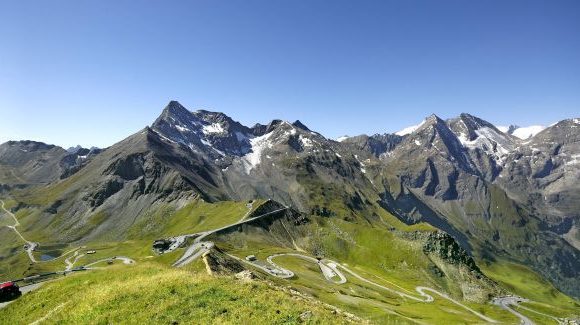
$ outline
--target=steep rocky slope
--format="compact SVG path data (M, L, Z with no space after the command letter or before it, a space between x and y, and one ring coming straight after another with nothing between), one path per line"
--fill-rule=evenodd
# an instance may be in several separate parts
M579 296L580 259L576 237L579 221L578 178L580 171L578 152L580 132L577 119L563 121L526 140L504 133L488 122L467 114L445 121L434 115L401 135L381 135L352 137L339 142L327 139L298 121L291 123L277 120L247 128L224 114L205 111L192 112L173 100L152 125L103 151L85 155L78 152L72 154L61 148L37 143L8 143L0 146L0 180L7 194L15 201L14 211L27 215L28 232L49 234L54 241L64 243L98 240L124 240L136 225L144 225L158 210L169 207L179 209L195 198L210 202L229 200L273 199L320 220L339 220L348 224L371 227L384 223L382 215L391 213L407 223L426 222L450 234L467 253L480 260L506 259L529 265L567 293Z

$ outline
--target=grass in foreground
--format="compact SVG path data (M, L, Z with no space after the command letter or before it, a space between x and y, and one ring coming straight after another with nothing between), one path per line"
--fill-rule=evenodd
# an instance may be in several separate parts
M333 314L331 310L309 301L297 300L288 294L270 287L262 282L254 281L247 283L228 277L213 277L169 268L156 263L146 263L131 267L123 266L116 266L101 270L79 274L47 283L37 291L29 293L2 310L1 324L21 324L42 320L46 323L73 324L138 324L207 323L288 324L299 323L301 314L309 310L313 314L306 323L345 323L347 319Z

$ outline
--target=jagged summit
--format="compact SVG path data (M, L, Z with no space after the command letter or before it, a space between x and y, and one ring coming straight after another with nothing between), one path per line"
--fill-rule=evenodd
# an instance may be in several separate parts
M173 115L179 116L182 115L186 115L191 112L188 110L182 105L177 101L173 100L171 100L166 106L163 110L162 115L168 115L166 116Z
M414 133L426 127L439 123L444 121L435 114L431 114L431 115L427 117L421 122L419 124L407 127L397 132L395 132L396 135L401 136L406 136L410 134Z
M484 127L487 127L492 129L496 129L496 127L492 124L480 118L467 113L461 113L459 117L459 118L462 122L466 124L466 126L472 130L475 130L480 129Z
M292 123L292 125L297 127L306 131L311 131L310 129L299 120L296 120L296 121Z
M504 132L483 119L464 113L447 121L434 114L401 134L379 134L349 137L340 142L328 139L297 121L276 120L247 127L223 113L206 110L191 111L176 101L170 101L153 124L99 153L76 148L74 155L59 147L50 148L30 142L11 142L0 146L0 191L32 185L55 184L64 188L38 209L39 227L44 227L57 215L67 215L67 219L53 227L55 238L70 240L61 229L71 229L70 234L88 238L127 239L126 235L142 226L152 232L169 217L148 223L148 209L160 207L178 210L189 200L200 198L206 202L231 201L244 202L257 199L273 199L318 217L320 209L336 210L325 223L341 219L336 225L362 225L380 220L386 210L405 222L426 222L451 234L470 251L500 256L497 252L534 268L552 280L554 284L573 293L580 292L580 287L572 280L578 277L579 257L567 243L578 243L571 235L577 230L580 168L580 119L571 119L555 124L529 140L521 140ZM87 228L86 218L98 214L96 225ZM556 252L562 257L557 260L552 258ZM289 223L288 232L294 227Z

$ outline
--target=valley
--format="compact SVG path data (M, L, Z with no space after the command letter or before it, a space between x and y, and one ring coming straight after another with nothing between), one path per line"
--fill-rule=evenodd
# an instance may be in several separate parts
M58 147L29 141L0 144L0 280L7 281L59 271L59 276L0 310L14 322L33 321L48 315L52 322L86 321L88 304L102 304L103 321L119 320L120 314L98 298L105 291L123 302L119 310L134 308L130 304L150 304L144 299L162 299L170 316L183 322L190 316L174 311L179 302L201 290L220 291L217 301L238 306L234 317L229 309L222 316L231 322L242 313L258 322L288 317L293 323L309 315L324 322L337 315L345 322L438 324L442 323L571 324L579 318L580 254L570 237L578 228L577 182L573 181L580 173L574 154L580 147L580 130L577 119L568 119L521 139L467 113L447 121L433 115L417 126L399 134L347 137L335 142L300 123L277 120L247 128L221 112L191 111L172 100L154 123L108 148L70 152ZM49 298L54 299L44 311L28 308ZM149 285L161 280L171 291L149 289ZM71 291L72 285L79 287L75 300L58 293ZM282 301L278 305L265 299L272 291ZM219 308L215 306L196 305L191 310ZM130 295L148 297L131 302ZM129 278L132 271L143 284ZM305 302L294 306L292 299ZM226 301L235 292L236 300ZM260 305L269 306L260 313Z

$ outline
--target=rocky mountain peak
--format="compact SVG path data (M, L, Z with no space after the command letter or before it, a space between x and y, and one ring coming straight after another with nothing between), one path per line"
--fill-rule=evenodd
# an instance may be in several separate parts
M283 121L279 119L273 119L268 125L264 125L259 123L255 124L251 129L253 134L256 136L261 136L263 135L271 132L284 122L285 121Z
M191 113L199 119L204 122L211 123L216 123L221 124L227 126L234 125L240 127L242 125L235 121L227 115L223 113L219 112L215 112L204 110L198 110Z
M467 113L461 113L459 119L464 123L465 123L467 127L473 130L482 129L480 128L487 127L492 129L496 129L496 127L492 124L478 117L471 115Z
M235 121L223 113L204 110L200 110L193 112L190 111L176 101L171 101L165 108L157 120L152 124L151 128L163 137L173 142L182 144L194 151L199 153L203 153L209 158L213 160L218 160L232 156L239 156L247 153L250 147L249 138L253 136L250 129Z
M572 118L570 119L566 119L559 122L541 130L537 130L535 134L531 135L530 140L535 144L542 145L540 144L559 143L574 143L580 141L580 118Z
M435 114L431 114L425 118L423 123L417 128L417 131L422 128L424 128L430 126L441 124L445 124L444 120L443 120L438 116Z
M29 151L48 150L52 149L57 147L57 146L36 141L27 140L24 140L20 141L8 141L5 145L12 147L17 147L21 148L22 151Z
M171 100L164 109L162 115L173 116L181 116L190 114L192 113L188 110L182 105L177 101L173 100Z
M292 125L306 131L311 131L310 129L299 120L296 120Z
M517 125L512 125L514 124L507 126L507 132L505 133L512 134L513 134L515 130L519 129L521 127Z
M450 128L458 137L462 142L473 141L479 138L477 137L490 135L495 138L502 137L501 131L492 124L480 118L463 112L458 118L449 119L447 123Z

